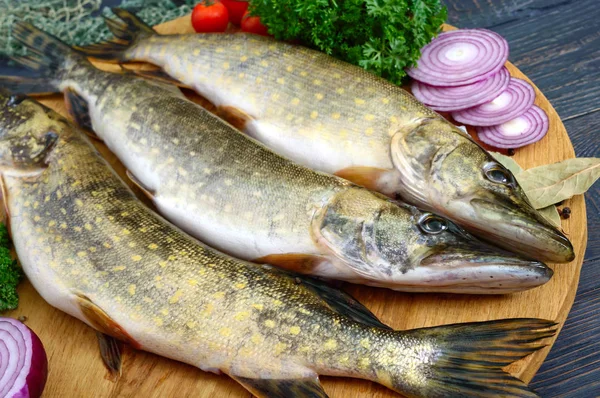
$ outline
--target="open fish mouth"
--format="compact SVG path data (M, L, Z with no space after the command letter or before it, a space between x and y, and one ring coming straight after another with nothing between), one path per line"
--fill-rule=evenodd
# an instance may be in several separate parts
M517 212L493 201L478 199L472 199L470 203L479 222L477 224L469 223L469 228L478 232L480 236L484 237L498 246L519 254L544 261L557 262L569 262L576 258L572 244L566 236L555 227L550 224L538 214L532 210L531 215L526 212Z

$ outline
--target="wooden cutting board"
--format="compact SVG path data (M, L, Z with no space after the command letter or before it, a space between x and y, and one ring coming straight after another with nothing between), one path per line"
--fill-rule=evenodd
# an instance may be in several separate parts
M126 347L124 355L123 373L119 381L111 381L100 359L94 331L79 321L51 307L41 299L29 283L25 281L20 287L21 303L19 308L7 315L13 317L27 316L26 324L39 335L47 350L49 361L49 378L43 397L207 397L250 397L249 393L227 377L203 372L190 366ZM553 279L544 286L525 292L503 296L478 296L439 294L407 294L355 285L347 285L346 289L369 308L385 323L397 329L407 329L453 323L520 317L532 317L556 320L562 326L573 303L587 241L586 211L583 196L578 196L564 203L572 210L570 219L562 221L562 227L573 243L577 257L569 264L548 264L555 271ZM536 87L536 104L546 111L550 120L550 132L540 142L518 150L514 158L524 169L575 157L574 151L566 131L557 114L543 94ZM399 395L372 382L343 378L321 377L324 388L331 397L395 397ZM548 347L508 367L508 371L529 382L549 352ZM185 17L159 26L156 30L165 34L192 32L189 17ZM127 182L123 167L102 143L96 142L97 147ZM45 104L66 115L65 106L60 96L41 98ZM518 69L508 63L511 75L528 80ZM192 98L209 107L208 103L197 96ZM114 65L98 65L104 69L115 69ZM141 198L145 199L139 190L133 187Z

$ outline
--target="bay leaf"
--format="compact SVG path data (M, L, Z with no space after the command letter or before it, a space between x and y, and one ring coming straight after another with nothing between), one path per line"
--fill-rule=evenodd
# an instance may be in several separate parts
M538 210L540 214L554 225L559 228L561 228L561 220L560 215L557 209L554 205L549 205L551 206L548 206Z
M513 173L515 176L521 173L523 170L519 164L512 158L510 157L497 152L490 152L491 155L501 164Z
M548 165L532 168L519 173L518 178L519 183L534 206L539 209L546 207L570 198L575 195L585 193L600 176L600 158L575 158Z

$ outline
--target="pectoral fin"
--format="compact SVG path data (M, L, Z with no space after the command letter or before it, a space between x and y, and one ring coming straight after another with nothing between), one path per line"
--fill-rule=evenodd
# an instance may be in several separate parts
M237 129L241 131L245 130L247 123L251 121L254 118L243 111L235 107L229 106L219 106L216 111L216 114L220 117L225 120Z
M116 322L104 311L83 294L76 294L76 299L80 309L84 316L91 326L101 333L111 336L121 341L125 342L138 349L141 348L140 344L136 341Z
M99 345L101 357L104 364L110 373L110 380L115 381L121 376L122 364L122 358L121 354L122 348L122 343L113 337L97 331L96 333Z
M333 174L373 191L378 191L380 187L379 183L382 176L391 170L364 166L355 166L353 167L349 167L338 171Z
M100 140L100 139L93 131L88 105L86 100L72 89L65 89L64 94L65 100L69 114L78 125L84 129L86 134L95 139Z
M292 397L299 398L327 398L328 396L321 385L318 376L296 379L256 379L232 376L232 378L238 382L255 396L259 398L288 398Z
M129 170L126 170L126 174L131 181L143 192L145 196L146 196L152 201L153 201L155 197L155 193L151 190L143 185Z
M4 180L4 176L0 174L0 188L2 204L4 208L4 222L10 237L12 237L10 221L10 214L8 204L8 191L5 184Z
M315 268L316 268L323 262L328 260L326 258L318 255L305 254L301 253L287 253L283 254L271 254L251 261L261 264L270 264L275 265L284 269L303 274L312 274Z

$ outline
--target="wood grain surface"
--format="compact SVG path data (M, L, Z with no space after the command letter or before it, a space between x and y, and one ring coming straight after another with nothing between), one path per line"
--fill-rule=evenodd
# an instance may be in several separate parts
M210 397L248 397L248 393L230 379L202 372L189 366L127 348L124 357L123 376L116 382L110 381L100 361L94 332L81 323L50 307L40 298L27 282L21 288L22 303L19 309L10 316L28 316L27 324L39 334L48 349L50 365L50 375L45 397L67 396L72 397L139 397L191 396ZM488 297L457 295L427 295L395 293L387 290L348 285L346 288L385 322L397 329L403 329L449 323L515 317L540 317L564 322L574 298L587 237L584 198L577 197L564 204L572 208L572 218L563 222L563 228L574 243L577 257L572 264L550 265L555 271L555 277L545 286L527 292L499 297ZM515 159L526 168L574 157L573 149L559 117L542 94L538 91L537 104L547 111L550 117L551 131L542 141L517 152ZM362 396L393 397L394 393L373 383L365 381L323 377L323 384L331 397ZM510 367L508 370L529 381L548 352L547 348ZM185 18L162 26L162 32L189 31L189 20ZM99 148L112 165L123 175L123 166L99 143ZM59 97L43 99L45 103L64 113L64 105ZM510 66L511 74L524 78L516 68Z
M568 132L578 157L600 157L600 8L597 0L443 0L448 7L449 23L463 27L480 27L494 30L508 39L510 46L510 60L541 89L558 112ZM596 183L585 195L587 207L589 239L576 299L571 312L558 340L531 384L544 397L600 397L600 299L600 183Z

